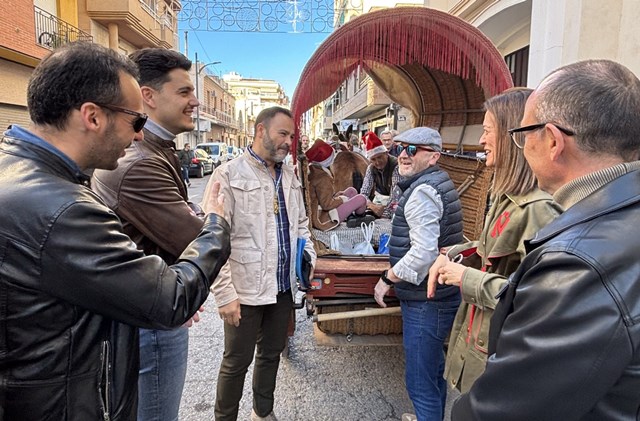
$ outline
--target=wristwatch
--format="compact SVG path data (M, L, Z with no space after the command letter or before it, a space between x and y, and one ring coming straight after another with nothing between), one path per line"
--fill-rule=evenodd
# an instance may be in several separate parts
M393 287L395 284L393 281L388 278L388 270L384 270L381 275L381 278L386 285Z

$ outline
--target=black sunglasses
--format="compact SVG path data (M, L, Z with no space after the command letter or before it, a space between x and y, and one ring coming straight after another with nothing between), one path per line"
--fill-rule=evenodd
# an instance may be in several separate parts
M409 145L396 143L398 157L401 154L403 150L406 151L407 157L411 157L415 156L419 149L420 150L425 150L431 152L438 152L430 148L417 146L415 145Z
M143 113L139 113L131 110L116 106L112 105L100 104L96 103L98 106L117 112L123 113L137 117L137 118L132 121L133 130L137 133L141 131L146 123L147 119L148 119L148 115Z
M544 128L547 124L551 124L555 126L560 131L568 136L574 136L575 132L557 125L557 124L550 122L540 123L522 127L510 129L509 128L508 132L511 138L514 143L518 148L523 149L525 141L524 133L526 132L538 130Z

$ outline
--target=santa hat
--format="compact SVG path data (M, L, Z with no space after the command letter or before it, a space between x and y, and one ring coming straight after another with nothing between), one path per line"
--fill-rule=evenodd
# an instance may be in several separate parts
M378 138L376 134L372 132L369 132L363 136L363 140L365 145L366 153L367 158L369 159L378 154L383 153L387 153L387 150L382 143L382 141Z
M317 139L309 149L305 153L306 156L310 163L317 164L325 168L331 165L335 154L335 150L328 144L321 139Z

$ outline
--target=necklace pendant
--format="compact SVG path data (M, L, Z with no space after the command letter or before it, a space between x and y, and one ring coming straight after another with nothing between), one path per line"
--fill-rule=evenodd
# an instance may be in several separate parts
M279 207L278 200L277 198L274 198L273 206L273 210L275 215L278 215L279 211Z

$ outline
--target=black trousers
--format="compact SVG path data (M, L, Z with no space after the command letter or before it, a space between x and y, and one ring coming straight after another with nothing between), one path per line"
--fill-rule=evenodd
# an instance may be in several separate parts
M253 409L261 418L267 415L273 410L276 379L281 355L286 343L288 325L293 305L291 290L278 294L276 304L257 306L241 305L241 319L238 327L225 323L225 349L218 377L215 407L215 419L219 421L235 421L238 415L239 403L242 397L245 378L248 368L253 360L255 351L255 362L253 374Z

